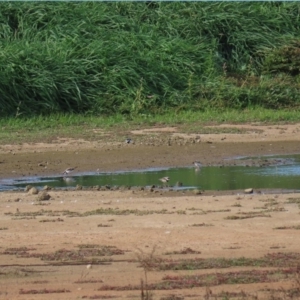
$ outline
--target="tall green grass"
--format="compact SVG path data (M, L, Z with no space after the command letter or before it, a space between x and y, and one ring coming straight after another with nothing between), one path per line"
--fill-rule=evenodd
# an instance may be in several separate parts
M145 2L2 2L0 7L0 116L27 116L57 113L83 113L108 115L119 114L140 115L159 114L169 109L182 110L205 110L212 107L219 109L258 106L266 108L297 108L300 102L299 83L300 62L298 58L299 45L297 41L300 31L300 7L298 3L288 2L159 2L150 5Z
M99 128L109 130L115 128L130 128L129 131L141 125L146 126L156 125L165 126L179 126L183 124L199 124L203 126L211 124L232 123L247 123L252 122L264 124L275 124L287 122L300 122L300 116L298 112L294 110L275 110L265 109L258 107L253 107L248 109L238 111L233 109L225 109L221 112L216 109L209 109L204 112L191 110L181 111L177 113L169 111L162 114L152 115L139 115L133 118L129 118L120 114L116 114L112 116L105 116L101 117L93 115L65 114L54 114L46 116L31 116L20 118L4 117L0 119L0 127L13 132L21 130L26 131L36 131L55 128L62 130L67 127L74 128L78 127L85 131L87 127L88 129Z

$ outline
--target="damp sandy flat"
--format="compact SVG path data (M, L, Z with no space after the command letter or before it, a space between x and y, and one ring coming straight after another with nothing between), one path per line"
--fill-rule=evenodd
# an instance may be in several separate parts
M37 201L38 196L25 192L1 192L0 197L0 265L0 299L141 299L141 280L148 285L154 299L223 299L226 294L232 299L270 299L275 295L280 299L287 299L289 290L297 293L297 270L295 261L300 253L299 222L299 193L284 194L280 191L256 191L252 194L246 194L242 191L230 191L225 193L214 191L197 194L190 192L171 192L156 190L131 190L117 191L93 190L47 191L52 198L47 201ZM272 154L299 153L298 124L288 125L281 127L260 126L254 134L255 125L248 124L248 133L230 135L226 134L198 136L187 135L182 139L176 140L176 130L163 130L161 142L151 138L147 142L130 144L121 143L107 144L73 140L69 145L67 140L55 144L15 145L1 145L1 178L33 175L59 174L67 167L76 165L81 172L100 168L108 171L163 166L189 166L193 160L200 160L207 164L225 163L227 157ZM284 257L280 266L273 263L235 265L233 261L242 257L249 259L264 260L271 255L277 261ZM209 258L214 261L209 266L196 268L196 261L208 262ZM237 283L229 279L238 278L244 274L249 275ZM202 285L198 279L204 275ZM230 264L224 266L222 260Z

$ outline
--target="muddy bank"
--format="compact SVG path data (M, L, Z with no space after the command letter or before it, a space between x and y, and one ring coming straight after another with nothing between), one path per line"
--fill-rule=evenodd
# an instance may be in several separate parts
M264 125L254 123L252 124L223 124L216 126L204 126L202 130L212 132L204 134L186 133L179 127L153 127L130 131L126 135L131 137L133 142L128 144L116 132L106 132L104 140L102 130L96 132L99 136L95 135L93 140L55 137L51 142L22 143L11 145L0 145L0 178L31 176L37 175L41 176L61 174L66 168L76 166L78 172L92 172L98 169L103 172L110 171L142 169L157 167L182 167L191 166L193 161L200 161L204 165L227 165L240 164L241 162L235 160L236 157L294 154L300 153L300 124ZM260 162L249 160L242 164L256 164Z
M50 152L46 146L42 148L37 147L35 151L31 152L20 151L16 145L7 151L2 151L1 158L0 178L4 178L39 175L40 176L61 174L65 168L76 166L78 172L94 171L98 170L105 171L130 170L157 167L178 167L191 166L193 161L197 160L201 161L204 165L226 165L241 164L233 158L244 156L257 156L281 154L294 154L300 152L300 145L298 141L258 142L245 142L224 143L214 143L202 142L195 144L160 146L148 146L133 144L129 144L107 145L98 149L93 147L81 149L74 144L71 151L70 147L56 151L49 147ZM242 163L251 164L251 160Z

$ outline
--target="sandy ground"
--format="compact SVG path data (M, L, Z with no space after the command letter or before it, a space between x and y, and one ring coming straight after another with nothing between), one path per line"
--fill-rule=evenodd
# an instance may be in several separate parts
M170 299L300 299L299 271L297 267L300 256L300 241L299 194L269 193L260 193L246 194L242 191L216 192L197 194L190 192L170 192L162 190L135 190L126 191L84 190L61 191L51 190L46 192L52 197L46 201L37 201L39 195L24 192L1 192L0 200L0 299ZM189 166L195 160L199 160L205 165L238 163L232 157L299 153L299 134L300 124L273 126L249 124L236 127L244 129L242 134L224 134L188 135L180 133L176 128L152 128L131 133L134 143L105 143L96 141L90 142L82 140L58 139L48 144L0 145L0 178L7 178L31 175L57 175L68 167L76 165L79 171L90 171L99 168L104 171L108 171L167 166ZM234 262L243 257L253 262L240 264ZM148 290L141 295L141 279ZM260 262L269 255L273 258L267 263ZM199 261L207 266L196 267ZM149 137L141 141L140 135Z

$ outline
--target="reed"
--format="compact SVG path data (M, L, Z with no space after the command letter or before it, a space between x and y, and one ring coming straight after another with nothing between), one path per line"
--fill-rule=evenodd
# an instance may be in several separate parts
M105 115L124 114L132 115L157 114L167 110L205 110L209 108L223 109L227 107L240 109L257 105L266 108L297 108L300 100L299 85L300 62L297 55L300 50L297 39L300 33L299 20L300 12L298 3L288 2L160 2L152 3L136 2L1 2L0 7L0 116L21 116L44 115L56 113L88 113Z

